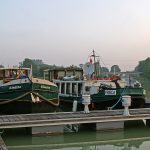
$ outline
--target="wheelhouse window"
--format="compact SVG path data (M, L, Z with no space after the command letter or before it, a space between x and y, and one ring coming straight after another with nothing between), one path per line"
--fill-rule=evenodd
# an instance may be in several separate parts
M85 88L85 92L89 92L91 87L87 86Z

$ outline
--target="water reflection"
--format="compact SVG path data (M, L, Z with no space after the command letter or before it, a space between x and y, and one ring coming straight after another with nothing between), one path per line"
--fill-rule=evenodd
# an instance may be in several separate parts
M9 150L40 150L51 150L49 149L58 150L149 150L150 144L150 136L149 127L145 127L145 126L142 121L138 121L136 122L129 122L125 124L125 128L124 130L116 131L103 132L87 131L88 130L84 131L83 130L77 133L67 133L63 135L48 136L36 137L32 137L26 134L26 133L25 129L10 130L4 133L3 138Z

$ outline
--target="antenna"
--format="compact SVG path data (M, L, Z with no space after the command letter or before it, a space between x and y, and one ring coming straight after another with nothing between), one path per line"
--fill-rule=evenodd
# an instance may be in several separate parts
M94 68L95 76L98 77L96 76L100 74L100 69L98 64L98 69L97 71L96 64L96 57L100 58L98 57L100 56L96 56L95 53L94 48L92 52L93 54L90 56L94 58ZM99 61L98 59L98 63L99 65Z

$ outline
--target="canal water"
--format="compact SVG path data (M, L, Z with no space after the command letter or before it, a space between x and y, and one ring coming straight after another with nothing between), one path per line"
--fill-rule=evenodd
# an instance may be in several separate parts
M8 147L8 150L62 150L149 150L150 148L150 127L146 127L143 121L131 121L125 123L125 128L122 130L97 132L91 129L85 129L79 128L79 132L66 132L66 133L62 135L44 136L39 136L37 137L29 135L24 128L16 129L12 129L6 130L2 133L2 137L5 143Z

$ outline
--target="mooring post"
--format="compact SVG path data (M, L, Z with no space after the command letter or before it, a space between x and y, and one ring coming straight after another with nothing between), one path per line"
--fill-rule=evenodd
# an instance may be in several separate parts
M82 99L83 99L82 103L84 106L84 113L89 113L89 109L88 105L90 104L90 95L82 95Z
M122 96L122 105L124 106L124 110L123 115L125 116L129 116L130 115L129 111L128 107L129 108L130 105L131 107L131 96L125 95L126 96Z

